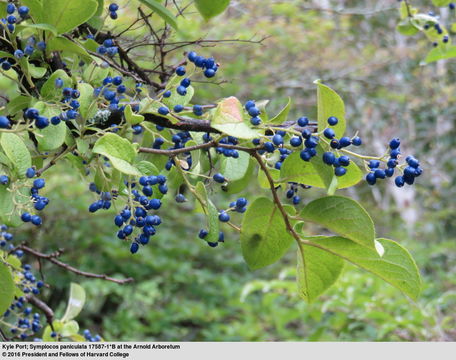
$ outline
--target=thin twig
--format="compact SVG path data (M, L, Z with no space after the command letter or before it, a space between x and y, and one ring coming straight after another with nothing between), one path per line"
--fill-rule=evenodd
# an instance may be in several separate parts
M90 278L97 278L113 282L119 284L123 284L135 281L133 278L121 279L112 278L107 275L103 274L98 274L86 272L73 267L56 259L56 253L50 254L45 254L21 244L18 248L36 257L47 260L52 263L78 275Z

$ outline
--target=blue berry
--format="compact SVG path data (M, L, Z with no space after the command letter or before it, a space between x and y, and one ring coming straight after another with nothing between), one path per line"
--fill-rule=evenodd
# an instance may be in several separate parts
M213 180L219 183L224 183L226 180L224 176L220 173L217 173L213 175Z
M252 117L258 117L256 116L260 115L260 110L255 106L248 108L248 114Z
M300 127L304 127L308 125L309 123L309 119L306 117L300 117L297 121L297 122Z
M251 100L248 100L245 104L245 109L248 111L251 107L255 107L255 101Z
M397 149L400 145L400 139L396 138L394 139L392 139L389 144L390 149L393 150Z
M14 57L18 59L21 59L24 55L23 51L19 49L14 52Z
M27 212L23 213L21 216L21 220L24 222L30 222L31 220L32 215Z
M210 78L214 77L216 73L216 70L215 70L211 68L210 69L206 69L204 72L205 77Z
M178 113L183 111L184 110L184 106L179 104L178 104L174 106L174 112Z
M176 70L176 74L179 76L181 76L185 75L186 71L185 67L183 66L179 66Z
M336 117L332 116L330 117L329 117L327 121L330 126L334 126L338 123L338 119Z
M176 91L179 95L184 96L187 94L187 88L181 85L177 87Z
M158 109L158 113L162 115L168 115L169 111L169 109L167 107L163 106Z
M130 252L133 254L137 253L139 249L139 244L137 242L133 242L130 247Z
M386 178L387 177L392 177L394 174L394 168L387 168L385 171Z
M326 128L323 133L325 137L329 139L333 139L335 137L335 133L333 129L329 128Z
M18 10L19 15L23 18L27 16L29 12L29 8L26 6L20 6Z
M374 173L375 177L378 179L384 179L386 176L386 174L384 170L382 169L376 169Z
M275 134L272 139L272 141L274 144L274 145L278 146L283 144L283 137L281 135L277 134Z
M41 178L34 180L33 185L34 188L36 189L40 189L44 187L45 185L45 180Z
M342 166L348 166L350 162L350 158L347 156L343 155L338 158L339 164Z
M221 211L219 215L219 220L222 222L228 222L230 220L230 216L227 212L223 211Z
M380 161L378 160L370 160L368 164L368 167L373 170L374 169L378 168L380 165Z
M376 181L376 177L374 173L368 173L366 177L366 181L367 181L369 185L375 185Z
M305 140L304 145L308 148L314 148L318 145L319 139L320 138L313 136L311 136Z
M184 78L180 83L180 85L186 88L188 88L190 86L191 82L192 81L188 78Z
M183 203L187 201L187 200L183 194L177 194L175 198L175 201L178 203Z
M295 136L290 139L290 144L291 146L296 147L300 146L302 143L302 138L298 136Z
M8 185L9 181L9 177L5 175L0 175L0 184L3 185Z
M347 171L344 167L338 166L339 167L335 167L334 172L336 176L341 176L345 175Z
M158 210L161 206L161 200L159 199L153 199L149 201L149 205L151 209Z
M294 205L298 205L299 204L301 200L300 196L296 195L294 196L292 201Z
M10 127L11 125L11 124L8 118L4 116L0 116L0 128L2 129L6 129Z
M40 216L36 215L33 215L31 218L32 225L33 224L37 226L40 226L42 224L42 220Z
M200 105L194 105L193 108L193 113L197 116L202 116L203 114L203 107Z
M330 152L325 152L323 155L323 161L324 163L329 165L333 165L336 159L334 153Z
M250 121L253 126L257 126L261 124L261 119L258 117L252 117Z
M9 14L13 14L16 10L16 8L14 4L10 3L8 3L6 9L7 13Z
M395 183L397 187L403 187L405 183L403 176L399 176L395 178Z
M353 145L355 146L359 146L362 145L362 141L360 137L357 136L355 137L351 140Z
M341 139L340 137L339 144L340 148L347 147L351 145L351 139L348 137L342 137Z
M310 160L312 157L308 150L309 149L305 149L300 152L300 156L302 160L306 161L310 161Z
M395 159L392 158L388 160L387 165L388 168L395 168L397 166L398 162L396 159Z
M49 124L49 119L43 116L38 116L35 120L35 124L38 129L43 129L50 125Z
M188 53L187 58L190 60L188 61L194 62L195 62L195 61L197 57L198 56L196 52L192 51Z

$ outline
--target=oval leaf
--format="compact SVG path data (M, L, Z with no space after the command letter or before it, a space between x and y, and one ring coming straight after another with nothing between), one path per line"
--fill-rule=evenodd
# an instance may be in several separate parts
M230 0L195 0L195 4L200 14L207 20L220 14L225 11L225 10L228 6L230 2Z
M416 300L420 294L421 288L421 280L418 269L415 262L407 250L396 242L391 240L382 238L377 240L382 246L384 250L383 256L380 256L375 249L369 249L343 237L309 237L305 239L316 244L321 248L350 262L378 276L401 291L412 299ZM307 245L303 244L304 250L307 250L312 245Z
M297 254L297 273L298 293L304 300L310 303L314 300L334 284L340 275L344 266L344 261L340 258L326 251L314 247L308 246L304 249L301 244Z
M243 256L248 265L252 269L258 269L274 263L280 259L286 252L293 241L293 237L287 232L284 220L280 212L271 200L267 198L258 198L249 206L243 219L240 239Z
M15 286L10 269L9 270L8 266L0 262L0 314L4 314L4 313L9 307L12 303L14 299L15 290Z
M337 138L342 137L345 132L346 127L345 114L345 108L344 103L341 97L333 90L329 87L320 83L319 81L316 81L317 87L318 119L318 131L320 132L329 126L327 122L329 117L334 116L338 118L338 122L333 128Z
M70 294L66 310L64 315L61 320L63 323L74 319L79 314L83 307L85 302L86 296L85 290L79 285L75 283L71 283L70 290Z
M31 157L29 152L26 146L23 141L20 137L13 133L3 133L1 135L0 144L8 158L10 159L14 167L17 171L18 176L22 178L25 177L25 173L27 169L31 167Z
M365 209L357 202L349 198L338 196L328 196L313 201L306 205L300 214L301 218L321 225L334 232L350 239L361 245L374 249L375 231L373 221Z

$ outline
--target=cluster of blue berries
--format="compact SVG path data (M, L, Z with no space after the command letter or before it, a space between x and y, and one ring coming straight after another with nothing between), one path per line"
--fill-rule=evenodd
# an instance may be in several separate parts
M195 66L204 70L204 76L208 78L211 78L215 76L218 70L219 66L216 62L214 58L210 57L211 58L205 58L201 56L197 55L197 53L193 51L192 51L188 53L187 57L189 61L195 64Z
M360 137L356 136L352 138L345 136L338 139L335 136L335 132L332 127L328 127L323 131L323 135L330 141L330 147L335 150L339 150L350 146L351 145L358 146L362 145L362 141ZM341 176L345 175L347 171L346 168L350 163L350 159L348 156L344 155L337 157L332 151L328 151L323 154L322 159L325 164L329 165L334 167L334 174L337 176ZM327 121L329 125L334 126L338 124L338 120L335 116L330 116Z
M312 187L307 185L297 183L295 182L290 182L288 183L289 187L286 193L286 197L287 199L291 199L292 202L295 206L300 204L301 200L301 197L297 194L300 188L304 189L308 189Z
M246 211L246 207L248 203L247 199L243 198L238 198L237 200L230 203L228 209L219 211L219 222L230 222L230 217L229 212L234 211L239 213L243 213ZM210 247L214 247L218 246L218 243L224 243L224 234L221 230L219 233L218 242L211 242L207 241L207 243ZM205 229L201 229L199 232L198 237L201 239L205 240L209 232ZM217 174L220 175L222 174Z
M162 204L160 199L156 198L152 198L153 192L152 186L157 185L158 190L161 194L165 194L169 191L166 183L167 179L164 175L143 176L139 178L139 185L142 186L141 193L134 188L138 185L135 183L128 184L132 188L131 192L133 209L128 204L120 213L115 216L114 221L115 225L122 228L117 232L117 237L122 240L127 239L133 239L130 246L130 250L132 254L138 252L140 245L148 245L151 236L155 235L156 231L155 227L161 225L161 218L157 215L151 213L151 211L159 209ZM139 230L137 236L134 235L135 228Z
M100 199L92 203L89 207L89 212L94 213L101 209L105 209L106 210L110 209L111 205L112 196L111 192L103 192L99 191L94 183L90 183L89 186L89 190L100 195Z
M26 299L23 297L19 297L9 308L3 315L3 322L9 324L10 328L9 330L12 335L22 340L25 340L39 332L42 328L41 319L41 315L37 313L32 314L32 307L26 307Z
M0 226L0 248L6 248L7 251L12 250L14 247L12 243L10 243L13 239L13 235L7 231L8 229L9 228L5 225L3 224L1 225Z
M114 41L113 39L108 39L104 40L103 44L98 47L97 49L97 53L99 53L101 55L106 55L110 57L114 57L117 53L118 55L118 48L119 47L115 46Z
M108 8L110 17L111 19L116 20L118 17L117 10L118 12L119 6L115 3L111 3Z
M90 330L87 329L83 331L84 338L88 341L91 342L100 342L102 340L100 335L96 334L94 337L91 333Z
M123 111L124 107L125 106L119 107L119 103L122 99L127 89L123 82L123 78L120 76L111 77L107 76L103 81L103 85L94 89L94 96L103 96L105 100L109 102L109 110L112 111L119 110ZM131 107L133 111L139 111L139 104L135 104Z
M29 108L24 112L24 116L26 119L34 121L35 126L39 129L43 129L49 126L50 122L48 118L44 116L40 115L39 111L37 109L33 108Z
M378 179L383 179L394 176L395 168L403 168L398 166L398 160L401 154L400 147L400 140L396 138L390 141L389 146L389 157L386 161L386 169L380 169L380 161L375 159L368 162L368 167L370 168L371 172L367 174L366 181L371 185L375 185ZM403 175L400 175L395 178L395 183L397 187L402 187L406 184L411 185L414 183L415 178L421 175L423 171L418 160L412 156L407 156L405 160L408 166L403 169Z
M21 19L25 19L28 16L29 12L29 8L26 6L20 6L18 9L12 2L8 3L6 7L6 11L8 15L6 18L4 18L0 19L1 23L5 24L10 33L14 32L15 28L15 24L16 24L18 20L16 16L14 14L17 9L18 14ZM2 29L4 25L0 25L0 29Z
M250 121L252 125L257 126L261 124L261 120L259 116L261 112L260 111L256 106L255 101L253 100L249 100L245 103L244 107L247 112L251 118Z
M232 149L224 148L219 146L215 149L217 154L220 154L226 157L237 158L239 158L239 153L236 149ZM239 142L237 138L232 136L228 136L221 139L220 138L219 144L233 145L237 145ZM208 134L204 134L206 135L203 135L203 141L208 142L212 140L212 139Z
M32 213L35 211L40 211L44 210L49 203L49 199L45 197L39 195L39 191L45 187L45 180L41 178L38 178L33 181L32 186L30 191L30 195L31 203L25 203L21 202L20 206L22 210L28 210L22 212L21 216L22 222L30 222L35 225L38 226L42 224L42 218L38 215ZM34 168L27 168L25 175L27 179L31 179L36 176L36 172ZM0 175L0 185L7 186L10 182L10 178L6 175Z

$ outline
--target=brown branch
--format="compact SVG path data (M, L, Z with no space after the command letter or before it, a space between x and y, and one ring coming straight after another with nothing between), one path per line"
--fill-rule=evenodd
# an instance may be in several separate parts
M110 277L104 274L98 274L86 272L73 267L63 262L56 259L57 253L49 254L45 254L21 244L20 246L16 247L38 258L44 259L54 264L78 275L90 278L97 278L113 282L119 284L123 284L135 281L133 278L122 279L118 279ZM63 250L59 250L60 253Z
M27 302L33 305L37 308L41 310L44 314L48 323L51 327L52 329L53 325L52 325L54 318L54 313L52 309L44 302L33 295L31 294L27 294L26 297Z
M72 151L73 147L69 150L68 149L65 145L58 153L56 153L49 163L48 163L40 169L36 171L36 175L37 177L41 176L43 172L44 172L56 164L58 159L64 154L67 152Z
M141 147L139 148L139 152L168 156L173 157L179 154L213 147L219 147L229 149L237 150L245 152L252 154L258 150L261 150L261 148L250 148L241 146L226 144L221 144L214 140L213 140L206 143L188 147L184 148L164 150L160 149L147 148Z
M257 161L268 180L273 197L274 202L281 213L285 223L287 231L293 236L298 243L300 242L300 236L296 232L290 222L289 217L282 204L278 196L274 181L266 165L263 161L260 154L255 152L251 154Z

